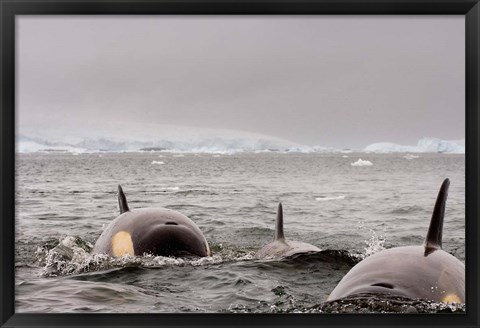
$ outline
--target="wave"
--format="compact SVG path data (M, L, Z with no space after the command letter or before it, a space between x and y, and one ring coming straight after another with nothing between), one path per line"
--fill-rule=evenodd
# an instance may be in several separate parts
M126 255L122 257L114 257L104 254L92 254L93 244L77 236L67 236L61 239L50 240L43 245L38 247L35 252L36 263L41 267L41 276L45 277L68 276L102 271L117 270L128 267L149 268L156 268L176 266L203 266L222 263L235 262L243 262L247 264L256 266L260 263L266 264L279 262L301 264L329 263L342 264L350 268L364 258L367 254L359 254L344 250L335 250L329 249L318 252L297 254L286 258L265 260L256 258L254 250L226 247L221 244L211 244L212 256L199 258L195 256L185 257L168 257L145 254L141 256L134 256Z
M294 313L337 314L344 313L355 314L359 313L363 314L368 313L392 313L412 314L423 313L427 314L442 313L447 313L466 314L466 304L444 303L438 303L431 301L381 294L372 294L367 293L350 296L338 300L326 301L314 306L306 307L299 303L293 295L285 294L283 286L279 286L271 292L277 292L280 297L275 303L261 302L255 307L248 306L241 304L232 304L226 309L220 312L229 313Z
M345 195L342 195L338 196L324 196L316 197L315 200L318 201L328 201L337 200L341 200L345 199Z
M195 256L178 258L172 257L157 256L146 254L142 256L134 256L126 255L122 257L112 257L106 254L94 254L90 253L93 248L91 243L76 236L67 236L62 239L55 241L50 241L46 244L37 248L35 255L37 263L42 267L41 276L45 277L68 276L108 270L118 270L127 267L156 268L174 266L191 266L195 267L234 261L244 261L254 259L254 252L247 252L240 250L225 249L221 244L215 244L211 245L211 249L219 252L209 257L204 257L200 258Z
M305 310L304 313L466 313L466 305L453 303L440 303L418 299L413 299L405 297L374 293L364 293L345 297L341 299L331 301L327 301L318 305Z

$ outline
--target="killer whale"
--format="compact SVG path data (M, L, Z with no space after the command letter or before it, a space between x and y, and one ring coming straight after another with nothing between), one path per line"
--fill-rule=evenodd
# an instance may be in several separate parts
M109 224L99 237L92 251L94 253L104 253L113 256L119 257L127 254L136 255L150 254L164 256L175 256L194 255L202 257L211 255L207 241L201 231L193 221L184 215L176 211L160 207L152 208L145 208L130 210L124 192L119 184L118 189L118 201L120 209L120 215Z
M426 238L423 246L413 246L397 247L381 251L368 257L353 267L341 280L326 300L334 300L353 295L365 293L385 294L446 303L465 303L465 265L455 257L442 250L442 235L446 201L450 182L449 179L445 179L441 186L434 208Z
M275 236L274 241L264 246L264 247L257 251L256 256L258 258L275 258L288 257L299 253L316 252L321 251L317 247L307 243L297 241L293 241L285 239L283 228L283 208L281 203L279 203L277 211L276 226Z

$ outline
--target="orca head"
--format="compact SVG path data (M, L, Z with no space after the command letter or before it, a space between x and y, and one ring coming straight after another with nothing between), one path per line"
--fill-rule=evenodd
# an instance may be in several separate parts
M162 256L175 256L194 255L202 257L211 256L209 246L203 235L196 225L192 221L193 227L183 221L176 218L176 214L189 221L191 220L178 212L166 220L163 218L157 223L155 219L149 222L156 222L152 224L138 224L132 229L130 233L123 232L114 236L118 237L112 240L112 245L117 245L119 249L118 253L133 253L136 255L150 254ZM126 197L121 186L118 184L118 200L120 211L120 215L130 211ZM160 217L165 214L153 212L154 214L148 214L149 217L158 215ZM138 209L130 213L138 213L144 209ZM139 220L140 216L135 219Z
M208 244L203 236L198 234L189 227L177 223L172 221L167 222L149 227L145 227L136 232L134 236L135 253L139 255L150 254L161 256L184 256L193 255L202 257L211 256Z

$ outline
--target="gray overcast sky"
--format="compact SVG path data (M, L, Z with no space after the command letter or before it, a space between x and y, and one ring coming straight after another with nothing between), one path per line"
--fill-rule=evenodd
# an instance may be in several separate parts
M51 126L74 123L80 129L91 120L112 122L116 120L243 130L270 135L309 145L337 147L363 147L373 142L388 141L403 144L416 144L418 139L429 136L444 139L463 139L465 128L464 16L256 16L218 17L196 16L82 16L19 16L17 20L17 126Z

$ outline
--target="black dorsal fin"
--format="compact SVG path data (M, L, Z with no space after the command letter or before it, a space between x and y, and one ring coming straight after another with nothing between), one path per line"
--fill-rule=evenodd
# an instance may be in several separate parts
M120 214L122 214L128 211L129 211L129 209L125 195L121 186L119 184L118 187L118 201L120 209Z
M447 177L442 184L439 192L437 197L431 220L427 235L425 241L425 254L427 255L433 251L442 248L442 235L444 218L446 201L448 194L448 190L450 182Z
M276 223L276 227L275 240L284 239L283 222L283 210L282 205L280 202L278 205Z

